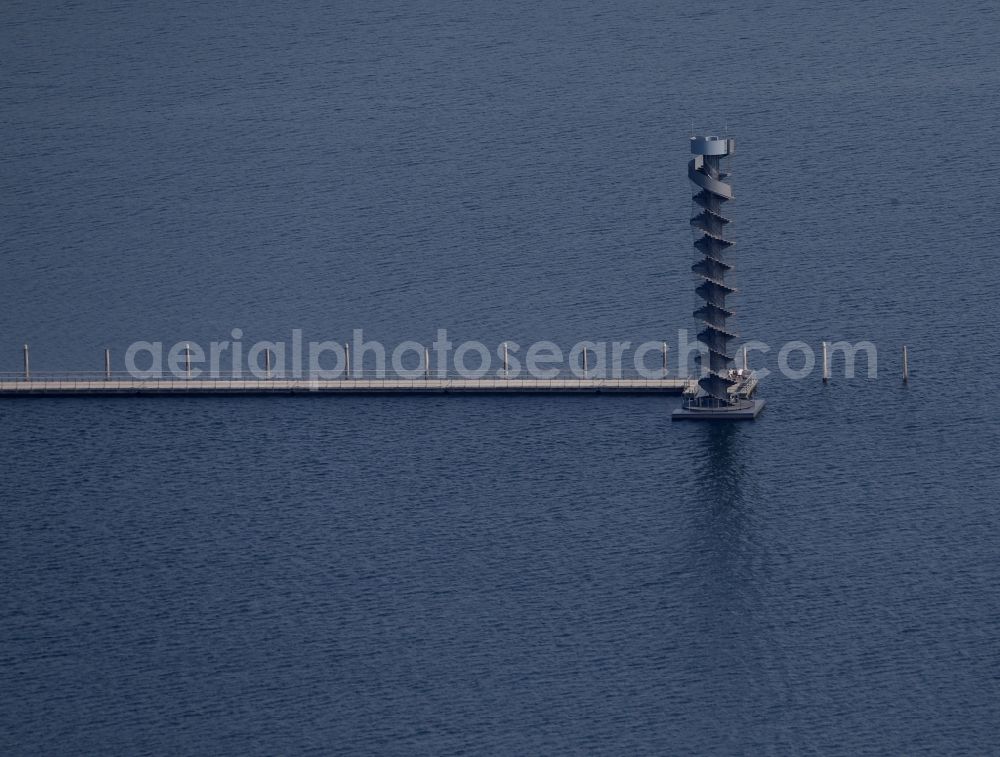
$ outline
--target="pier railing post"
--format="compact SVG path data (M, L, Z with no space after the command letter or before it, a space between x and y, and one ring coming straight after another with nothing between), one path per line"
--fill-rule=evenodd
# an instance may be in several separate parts
M190 380L192 371L191 366L191 353L190 346L187 342L185 345L185 366L186 378Z
M106 380L111 381L111 366L110 349L106 348L104 351L105 375Z
M268 381L271 377L271 352L268 348L265 352L265 376Z
M24 343L23 350L24 376L24 381L30 381L30 363L29 346Z
M424 372L425 380L429 380L430 376L429 351L426 347L424 350Z
M345 365L344 378L349 380L350 376L351 367L350 364L350 344L345 342Z
M667 342L664 341L662 344L663 367L663 374L665 378L668 374L668 347Z
M509 375L508 346L507 342L503 342L503 367L504 375L505 379L509 379Z

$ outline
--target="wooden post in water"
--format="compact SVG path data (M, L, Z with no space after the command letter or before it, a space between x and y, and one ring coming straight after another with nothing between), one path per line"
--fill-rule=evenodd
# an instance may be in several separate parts
M745 372L748 368L748 354L747 347L744 345L742 349L742 356L743 368Z
M588 370L588 350L584 348L583 353L583 364L584 378L587 378Z
M271 353L270 349L265 349L265 375L266 379L271 379Z
M662 344L663 362L663 373L665 377L668 373L668 347L667 342L664 341Z
M908 383L908 353L907 346L903 345L902 351L903 361L903 373L902 375L903 383Z
M505 341L503 344L503 363L504 377L509 378L508 346Z
M30 363L29 346L24 343L23 350L24 376L24 381L30 381Z
M825 340L822 344L822 379L823 383L828 383L830 374L829 369L828 346L827 342Z
M430 379L429 349L425 348L424 351L424 356L425 380Z
M191 378L191 355L189 343L185 343L185 360L186 378L189 379Z
M350 344L345 342L345 367L344 378L346 379L350 378Z
M111 380L111 366L110 349L106 348L104 352L105 372L105 376L106 380Z

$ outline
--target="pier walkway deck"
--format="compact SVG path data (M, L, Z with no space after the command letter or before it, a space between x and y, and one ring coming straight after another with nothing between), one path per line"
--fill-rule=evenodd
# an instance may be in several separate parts
M217 395L222 396L267 395L429 395L452 394L656 394L679 395L698 388L694 379L674 378L482 378L358 379L258 378L240 379L164 378L142 379L114 377L15 377L0 377L0 397Z

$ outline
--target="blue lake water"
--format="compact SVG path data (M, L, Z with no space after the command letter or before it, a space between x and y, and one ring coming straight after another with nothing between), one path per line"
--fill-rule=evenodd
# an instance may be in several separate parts
M994 4L728 4L442 3L166 4L6 2L0 12L0 371L18 370L25 341L37 370L100 369L105 346L117 357L135 340L211 342L240 327L248 340L285 338L298 327L310 338L346 340L354 327L387 344L432 340L437 329L482 342L670 339L693 323L687 139L693 129L734 133L740 332L775 347L757 360L776 371L776 349L787 340L872 340L879 348L879 378L765 379L766 411L754 425L671 425L672 398L566 397L63 399L0 402L0 752L11 754L457 754L461 753L984 754L1000 749L1000 610L997 340L990 332L1000 277L992 244L1000 229L996 43L1000 11ZM902 344L910 346L911 384L899 381Z

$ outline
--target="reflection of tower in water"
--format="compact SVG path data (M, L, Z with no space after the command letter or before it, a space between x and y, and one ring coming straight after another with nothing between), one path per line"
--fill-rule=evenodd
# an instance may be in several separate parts
M741 506L744 502L744 494L742 484L744 469L742 459L738 452L741 433L740 429L730 424L709 424L704 430L703 444L705 453L700 457L699 477L701 486L709 501L724 509Z
M687 609L693 638L685 674L704 677L710 683L712 700L726 703L726 718L735 723L752 724L758 715L752 702L763 693L773 697L785 697L786 654L781 646L781 631L772 624L775 564L780 564L781 545L771 540L769 499L746 443L760 432L735 423L710 423L691 428L686 437L695 451L694 486L699 495L691 502L687 552L694 566L689 576L693 588Z

